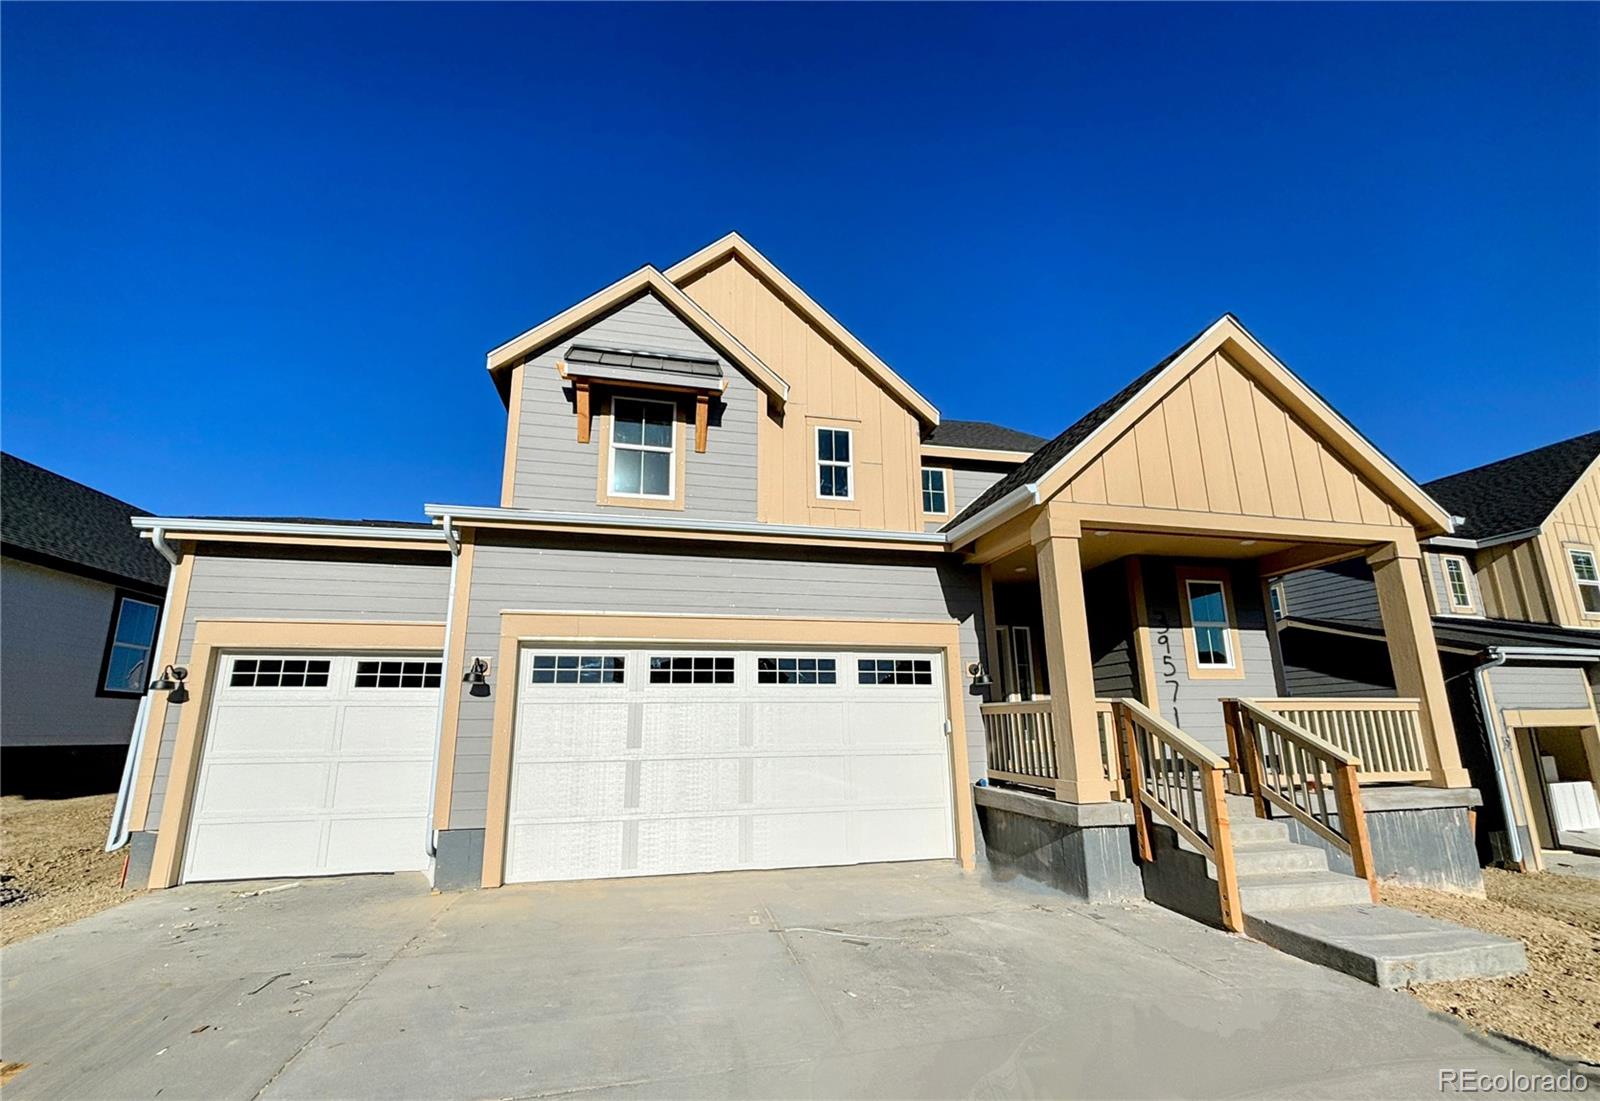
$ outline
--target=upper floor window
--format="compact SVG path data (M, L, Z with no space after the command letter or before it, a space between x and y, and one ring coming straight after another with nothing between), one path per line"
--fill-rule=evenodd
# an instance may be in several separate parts
M128 595L118 594L101 674L100 692L111 695L141 695L151 675L150 660L160 609L156 603Z
M612 403L611 452L609 458L609 493L615 496L671 499L674 495L675 408L671 402L616 397Z
M1597 568L1594 552L1586 548L1568 548L1568 555L1574 579L1578 589L1583 614L1587 616L1600 616L1600 572Z
M1192 643L1190 662L1194 672L1233 670L1236 666L1230 601L1225 582L1219 579L1192 577L1183 579L1184 609Z
M1467 576L1467 564L1463 556L1444 556L1441 561L1448 598L1452 610L1472 610L1474 606Z
M1273 620L1283 620L1288 613L1288 606L1284 584L1280 581L1275 581L1268 586L1268 593Z
M949 498L946 469L938 468L922 468L921 473L922 499L922 512L931 515L946 515L949 511Z
M853 498L852 477L852 433L848 429L824 427L818 427L816 431L818 482L818 497L849 500Z

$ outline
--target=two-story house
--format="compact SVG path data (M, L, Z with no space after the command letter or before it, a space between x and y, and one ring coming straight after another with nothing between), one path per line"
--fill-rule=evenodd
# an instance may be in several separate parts
M1600 432L1593 432L1436 480L1422 487L1457 517L1455 531L1423 542L1430 606L1464 759L1476 784L1490 797L1478 822L1483 859L1535 870L1545 863L1540 851L1571 849L1600 853L1600 725L1595 706L1600 664ZM1384 658L1376 595L1370 576L1360 563L1346 563L1274 579L1271 590L1280 625L1287 695L1383 697L1396 691Z
M157 643L161 667L116 832L133 837L133 876L155 888L191 880L423 869L443 888L530 881L926 859L1052 867L1084 898L1136 896L1154 814L1231 875L1222 785L1253 792L1255 812L1285 816L1349 867L1437 880L1471 845L1467 812L1476 800L1460 761L1422 568L1423 542L1453 533L1452 516L1229 315L1219 319L1048 442L990 425L952 421L747 242L732 234L662 271L646 266L492 350L486 365L508 413L500 500L427 504L420 524L145 517L136 523L175 563ZM1282 674L1268 609L1267 578L1346 559L1369 568L1396 697L1377 705L1297 699L1301 721L1275 710Z

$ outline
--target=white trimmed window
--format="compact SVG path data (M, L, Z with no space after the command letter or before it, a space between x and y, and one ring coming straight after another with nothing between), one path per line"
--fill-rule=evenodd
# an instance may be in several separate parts
M675 443L675 406L669 402L630 398L615 398L611 407L612 420L609 465L609 491L612 496L670 499L674 497Z
M1283 583L1280 581L1271 583L1268 588L1268 592L1271 610L1274 620L1283 620L1287 614L1287 600Z
M1451 610L1474 610L1474 605L1467 573L1467 563L1463 557L1454 555L1441 557L1441 565Z
M1567 552L1575 583L1577 587L1583 614L1587 616L1600 616L1600 572L1597 568L1594 552L1586 548L1568 548Z
M820 498L853 500L852 470L852 433L850 429L818 427L816 431L816 443L818 486L817 494Z
M922 495L922 509L925 514L942 516L949 512L949 494L946 470L941 468L922 468L921 473Z
M1228 617L1228 602L1223 582L1209 580L1187 580L1186 587L1190 628L1195 647L1194 660L1196 667L1212 669L1231 669L1234 664L1231 642L1231 624Z
M119 594L102 668L100 691L101 695L134 696L142 694L151 677L150 658L160 610L158 605L153 602Z

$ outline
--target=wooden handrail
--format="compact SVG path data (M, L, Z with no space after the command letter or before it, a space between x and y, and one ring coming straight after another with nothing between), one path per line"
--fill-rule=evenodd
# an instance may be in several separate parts
M1413 698L1294 698L1256 699L1252 702L1360 758L1363 782L1405 782L1429 779L1431 775L1421 722L1421 701Z
M1372 901L1378 902L1378 887L1360 795L1359 757L1323 739L1253 699L1222 700L1235 772L1242 778L1260 817L1270 818L1269 805L1282 811L1351 857L1355 874L1368 882ZM1331 788L1335 802L1330 812L1328 794Z
M1128 795L1134 804L1136 834L1141 861L1154 860L1147 813L1157 816L1215 865L1223 925L1234 932L1243 932L1244 925L1224 787L1227 761L1134 699L1116 699L1113 710L1121 737Z

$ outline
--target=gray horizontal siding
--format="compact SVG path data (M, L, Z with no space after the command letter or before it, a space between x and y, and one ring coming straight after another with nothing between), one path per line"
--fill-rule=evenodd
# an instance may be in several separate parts
M907 560L792 551L781 557L732 551L712 553L585 543L566 543L536 546L484 540L476 549L467 615L467 654L489 656L497 654L502 610L717 614L960 621L962 664L980 660L978 620L981 604L976 572L944 558ZM450 820L451 829L484 827L494 700L469 696L458 684L461 697ZM968 694L966 712L968 764L974 778L984 775L986 761L978 697ZM497 670L495 692L501 691L514 670Z
M1283 582L1288 616L1300 618L1370 623L1380 622L1381 618L1375 585L1370 568L1363 560L1353 560L1321 568L1303 571L1285 576Z
M1496 706L1503 710L1529 710L1585 708L1589 706L1584 671L1576 666L1515 665L1509 664L1490 670L1489 676Z
M229 619L444 622L448 600L449 578L448 560L440 554L438 566L358 561L328 561L285 558L196 557L179 639L178 665L190 662L197 621ZM178 726L184 707L203 705L197 701L167 709L151 799L151 829L158 823L157 811L163 806Z
M128 744L138 700L97 696L106 642L116 607L116 588L108 584L6 557L0 565L0 632L4 656L0 663L0 746L72 746Z
M1397 695L1386 644L1382 641L1342 636L1291 626L1279 631L1286 695L1293 697L1368 698L1393 698Z
M640 514L640 509L597 504L600 449L604 444L597 414L589 444L577 442L575 401L571 386L558 376L555 365L574 342L718 358L728 382L727 392L713 402L706 453L693 451L692 402L681 402L680 416L687 416L684 515L702 519L752 520L756 518L756 444L758 417L763 404L758 388L651 294L625 305L529 361L521 370L522 388L513 503L518 507L546 510Z

